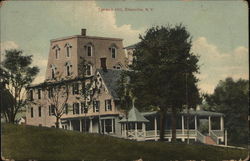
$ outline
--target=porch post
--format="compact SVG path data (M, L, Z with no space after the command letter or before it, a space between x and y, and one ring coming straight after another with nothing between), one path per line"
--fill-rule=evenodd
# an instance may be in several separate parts
M184 124L184 116L182 114L182 135L184 135L184 127L185 129Z
M135 122L135 137L137 140L137 122Z
M69 130L72 130L72 124L70 119L69 122Z
M223 131L224 131L224 119L222 115L220 118L220 130Z
M225 130L225 146L227 146L227 130Z
M146 136L146 132L145 123L142 123L143 136L145 137Z
M104 118L103 120L104 124L103 122L104 127L102 128L104 128L103 133L105 134L106 133L105 120Z
M208 128L209 132L209 136L211 132L211 116L208 117L209 125L209 130Z
M197 134L197 115L195 115L195 130Z
M155 134L155 142L157 139L157 120L155 116L154 120L154 124Z
M127 137L128 137L127 134L127 123L125 123L124 122L123 127L125 133L124 136Z
M114 133L114 126L113 128L114 124L113 122L114 120L115 119L111 119L111 128L112 126L111 130L112 128L112 133Z
M79 119L80 125L80 132L82 132L82 119ZM85 128L86 128L86 127L85 126ZM86 130L85 129L85 131L86 131Z
M89 131L91 134L93 129L92 128L92 118L90 118L90 126Z

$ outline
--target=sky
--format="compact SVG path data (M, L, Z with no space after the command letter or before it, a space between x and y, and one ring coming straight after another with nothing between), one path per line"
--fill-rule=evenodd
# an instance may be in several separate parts
M200 57L200 72L197 76L200 80L198 85L202 93L213 93L214 89L220 80L224 80L227 76L236 79L249 79L249 74L248 61L249 57L248 32L248 8L247 3L240 0L222 1L194 1L190 0L148 1L138 1L133 0L127 1L109 1L105 0L99 1L26 1L10 1L12 0L3 3L0 9L0 16L1 28L0 32L1 44L1 55L7 49L16 48L21 49L28 55L33 54L33 65L38 65L41 71L33 83L38 83L44 81L45 73L49 50L50 40L61 37L75 35L79 35L82 28L87 28L87 35L94 36L112 37L123 38L124 47L139 42L139 34L144 35L147 29L156 25L176 25L181 23L186 26L192 37L192 52Z

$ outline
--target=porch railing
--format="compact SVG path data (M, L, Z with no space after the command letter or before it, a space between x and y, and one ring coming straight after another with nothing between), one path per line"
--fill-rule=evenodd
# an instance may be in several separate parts
M197 130L196 129L197 136L197 140L201 142L201 143L205 143L205 136Z
M217 135L215 134L213 130L211 130L210 135L212 139L217 143L215 144L219 144L219 140Z

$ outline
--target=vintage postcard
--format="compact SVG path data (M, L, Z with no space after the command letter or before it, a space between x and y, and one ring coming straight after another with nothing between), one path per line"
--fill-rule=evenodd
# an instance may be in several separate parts
M175 160L182 161L214 161L249 160L249 57L248 2L241 0L214 1L206 0L135 0L122 0L118 1L100 0L45 0L5 0L0 3L0 24L1 55L0 59L1 119L1 160L106 160L171 161Z

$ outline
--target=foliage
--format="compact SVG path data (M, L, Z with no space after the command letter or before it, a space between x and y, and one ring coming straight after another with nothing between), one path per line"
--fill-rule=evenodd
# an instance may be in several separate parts
M249 133L248 131L249 125L248 121L249 92L249 81L247 80L240 79L236 81L229 77L224 80L225 81L220 81L216 88L215 87L214 93L210 95L208 94L205 95L205 99L206 101L208 106L207 106L206 110L210 110L220 112L225 114L225 128L228 130L229 142L233 143L242 144L247 142Z
M41 84L41 88L44 92L44 97L45 97L47 101L46 103L48 103L51 109L50 109L52 113L51 114L56 117L56 122L55 124L56 128L59 128L59 125L60 119L65 112L66 109L64 108L67 108L68 104L67 104L69 96L69 87L70 83L66 80L61 77L57 72L54 79L50 81L47 81ZM43 104L41 104L40 100L37 100L37 102L33 102L37 105L39 104L43 106Z
M0 67L1 82L1 86L4 86L13 97L13 106L9 106L7 111L6 109L5 112L6 117L7 115L7 121L13 123L15 122L15 119L18 112L20 112L21 108L25 106L27 104L26 95L26 90L25 90L32 82L39 71L38 67L34 66L34 67L31 66L32 62L32 55L26 56L24 55L23 51L14 49L10 49L12 50L6 50L5 53L5 58L2 63ZM3 108L5 107L0 106Z
M120 109L122 109L125 113L126 121L127 119L126 126L126 136L128 136L128 115L130 108L131 110L132 100L132 96L131 89L129 83L129 78L126 71L123 71L121 74L120 78L117 83L118 84L118 88L116 89L118 97L119 97L119 101Z
M205 145L193 145L159 142L138 142L130 140L115 138L110 136L97 134L81 133L74 131L59 129L18 125L14 125L4 124L3 127L2 156L9 159L22 160L27 160L31 159L36 160L118 160L135 160L141 158L148 161L153 160L188 160L186 159L197 160L216 161L236 159L237 160L245 158L247 155L247 150L220 147Z
M194 74L198 72L199 68L197 64L198 60L197 56L190 52L191 44L191 40L190 35L182 24L174 27L169 26L153 27L147 30L145 36L140 36L141 42L137 44L134 53L133 63L131 66L132 71L129 74L131 80L130 82L133 94L138 98L136 104L142 108L140 109L148 110L148 107L156 106L160 109L161 118L160 135L162 140L164 135L166 111L171 108L172 114L173 140L175 140L176 134L175 135L177 111L182 109L188 102L188 108L193 107L194 109L200 101L199 92L196 84L198 81Z

